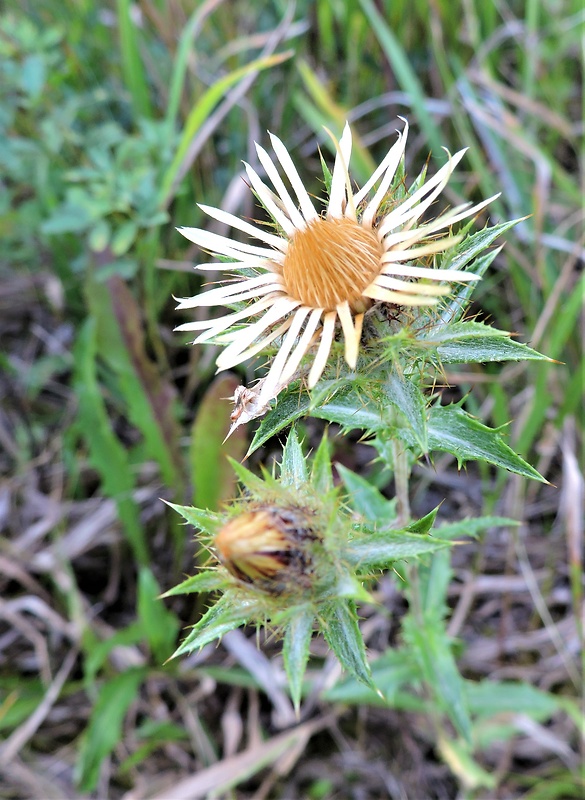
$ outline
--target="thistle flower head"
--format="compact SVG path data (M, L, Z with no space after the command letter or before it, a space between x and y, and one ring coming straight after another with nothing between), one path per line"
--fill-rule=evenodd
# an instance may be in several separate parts
M382 303L400 307L429 306L448 293L450 282L477 280L471 272L428 267L429 257L444 252L461 240L448 231L456 223L476 214L494 198L475 205L466 203L444 213L429 223L420 220L441 193L466 150L448 156L447 163L432 177L404 193L398 181L408 135L408 124L367 182L358 191L353 188L349 168L352 145L351 131L346 123L341 140L335 141L336 156L325 210L319 214L284 145L275 135L270 135L274 156L256 144L259 162L273 188L269 187L249 164L244 164L252 189L274 222L274 232L259 224L254 225L220 209L199 205L210 217L247 235L252 241L243 242L196 228L178 228L186 238L222 261L198 266L201 270L221 270L235 276L222 281L220 286L198 295L180 300L179 310L205 306L231 306L237 309L216 319L184 323L177 330L200 331L195 344L212 340L227 345L217 360L218 371L231 368L277 343L278 349L267 374L254 391L247 408L233 420L235 425L264 413L271 399L297 375L304 357L309 354L312 360L308 375L308 387L313 388L323 374L339 328L344 336L344 358L351 370L356 367L364 315L373 304Z
M224 633L246 623L267 624L284 635L284 661L295 705L299 702L303 675L309 654L309 645L314 629L319 629L344 667L362 682L372 686L365 648L359 629L355 601L371 599L363 585L373 574L402 558L411 558L445 547L447 543L426 534L431 523L423 531L389 530L389 521L395 519L392 502L380 497L379 502L387 505L386 530L377 530L357 513L350 513L341 500L339 489L334 486L327 439L323 439L309 467L293 427L286 444L278 478L266 473L262 480L237 462L231 462L245 488L243 496L220 513L182 506L173 506L186 520L197 527L199 539L211 553L213 564L165 594L170 595L197 592L219 592L217 600L194 626L174 655L187 653L221 637Z

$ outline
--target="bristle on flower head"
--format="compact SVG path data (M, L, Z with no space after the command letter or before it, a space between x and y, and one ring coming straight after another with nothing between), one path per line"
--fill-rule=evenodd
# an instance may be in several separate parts
M178 228L185 237L223 261L199 267L245 274L199 295L181 300L178 309L246 303L244 307L221 318L183 324L177 330L200 332L194 343L201 343L219 337L228 344L217 360L218 370L229 369L264 350L275 341L279 349L258 389L254 406L265 411L271 399L295 377L305 356L312 354L307 386L314 387L324 372L338 326L345 340L345 360L351 369L356 368L364 313L376 302L402 307L433 305L448 292L450 282L478 280L478 276L461 270L439 269L427 266L429 256L444 252L461 240L447 232L451 226L480 212L494 197L473 206L470 202L446 212L429 223L418 223L443 190L465 149L453 155L437 173L398 202L392 202L392 185L405 152L408 124L368 182L354 193L348 170L352 146L351 133L347 124L338 143L326 213L319 215L283 143L271 134L274 158L257 144L258 159L273 187L269 188L251 166L245 165L250 184L279 231L270 233L265 226L254 225L219 209L200 206L209 216L257 240L253 245L196 228ZM286 176L293 192L286 187L280 172ZM437 233L447 230L446 235L438 239ZM242 415L242 420L259 415Z

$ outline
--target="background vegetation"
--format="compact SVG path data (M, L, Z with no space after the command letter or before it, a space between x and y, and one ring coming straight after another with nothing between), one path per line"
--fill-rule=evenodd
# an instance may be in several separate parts
M9 3L0 16L0 337L0 545L0 796L7 798L163 798L229 796L240 798L449 798L458 796L544 799L582 797L576 703L580 688L582 581L582 396L583 206L579 173L583 142L580 48L585 19L579 0L528 0L524 2L364 0L241 1L74 0ZM222 448L234 387L254 374L214 377L213 348L191 348L171 330L178 322L172 297L194 294L200 284L191 267L198 257L172 226L206 224L196 201L254 217L254 201L243 179L242 158L254 163L253 141L266 142L267 128L283 137L312 191L320 192L318 143L331 156L323 124L338 134L348 117L358 137L353 176L363 180L394 139L398 115L407 116L413 129L406 164L414 176L432 150L431 169L442 159L441 146L471 149L449 190L452 204L503 192L490 214L492 222L531 215L506 235L506 245L476 292L474 312L559 362L449 369L447 393L492 426L503 426L510 443L551 482L547 486L471 464L464 473L447 456L417 472L413 508L420 516L441 502L444 519L495 513L521 521L520 527L488 531L478 543L456 549L451 582L443 587L460 668L468 680L484 679L475 701L473 760L428 736L432 703L413 704L392 687L392 663L378 665L387 677L386 701L377 703L343 682L322 641L315 640L302 719L295 722L282 680L279 644L234 631L216 648L165 665L183 627L197 620L204 606L188 597L161 602L155 597L192 571L196 553L190 534L159 499L214 508L237 491L223 454L244 457L250 432L240 431ZM363 609L365 634L373 657L401 641L399 581L384 578L377 591L380 606ZM357 441L339 445L333 457L392 496L392 484L376 470L369 447ZM248 467L271 463L280 448L268 442ZM322 428L306 425L305 447L318 444ZM498 687L503 680L522 682L511 692Z

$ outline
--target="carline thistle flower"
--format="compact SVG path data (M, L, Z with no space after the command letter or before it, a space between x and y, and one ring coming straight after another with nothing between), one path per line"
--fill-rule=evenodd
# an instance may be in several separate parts
M256 143L258 159L274 189L270 188L250 165L244 162L252 189L272 219L276 233L219 209L200 204L202 211L263 244L259 245L241 241L196 228L177 228L188 239L223 261L198 265L198 269L233 273L220 286L190 298L180 299L178 309L220 305L227 306L247 302L243 308L216 319L188 322L176 328L181 331L202 331L192 343L214 340L227 346L216 360L218 371L229 369L264 350L274 341L279 347L266 376L253 390L241 388L233 398L236 403L232 428L266 412L271 400L296 376L304 356L313 354L307 382L311 390L323 374L339 326L344 336L344 357L351 370L356 367L364 315L375 302L401 307L431 306L450 291L448 283L475 280L479 277L469 272L423 266L430 256L447 251L462 239L449 233L450 226L479 212L496 197L476 204L464 203L429 222L417 224L442 191L466 150L457 151L436 174L394 202L391 190L405 153L408 123L402 133L365 185L355 192L348 172L353 139L347 123L337 146L326 209L319 214L280 138L269 134L276 159ZM293 194L284 184L277 163L288 180Z

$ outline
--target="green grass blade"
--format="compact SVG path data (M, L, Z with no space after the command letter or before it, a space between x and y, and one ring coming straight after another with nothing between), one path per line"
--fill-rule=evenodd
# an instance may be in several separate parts
M161 207L167 206L174 194L174 190L186 172L190 163L189 151L195 136L214 108L224 96L227 90L254 72L260 72L277 65L289 58L292 54L288 53L276 54L255 60L244 66L229 73L214 83L199 99L189 115L185 125L177 151L171 163L162 180L159 201Z
M126 451L115 435L96 379L95 360L97 351L95 327L93 321L88 321L81 330L74 350L74 384L78 401L77 423L89 447L89 458L101 477L103 492L115 500L125 534L133 550L135 557L140 564L148 564L149 558L145 536L139 517L139 510L132 497L132 492L135 488L133 476Z
M122 724L128 708L135 699L147 672L145 668L131 668L116 676L104 684L92 712L89 724L83 738L76 767L76 775L79 788L82 792L93 792L99 780L101 767L104 760L122 740Z
M440 153L443 143L440 131L427 109L426 98L423 88L409 59L397 36L391 29L378 10L373 0L358 0L394 72L399 84L412 100L412 108L417 117L419 122L434 153Z
M137 27L133 21L131 15L132 4L130 0L117 0L117 10L122 66L125 82L131 96L132 104L136 117L143 117L152 118L153 112L150 97L147 77L140 54L138 31Z

